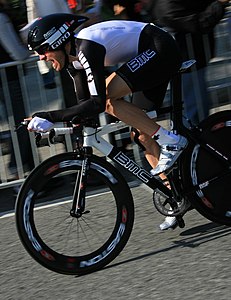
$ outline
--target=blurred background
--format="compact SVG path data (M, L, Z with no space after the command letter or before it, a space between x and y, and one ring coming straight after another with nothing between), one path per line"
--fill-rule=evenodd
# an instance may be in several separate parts
M34 166L38 165L42 161L52 155L72 149L72 140L68 136L64 142L49 146L44 144L39 147L36 146L35 141L34 134L28 135L28 141L24 141L24 137L28 134L25 128L21 128L15 133L15 127L19 122L16 114L22 118L22 113L25 113L25 117L30 116L33 112L49 109L56 109L75 104L75 97L72 82L65 73L59 73L53 72L48 65L46 71L42 71L38 63L38 58L34 53L30 53L25 59L17 59L11 58L10 60L0 64L0 194L3 188L15 187L19 186ZM206 71L206 80L208 88L209 106L209 113L231 108L231 52L230 21L231 9L230 5L226 8L226 12L224 17L215 28L215 56L210 61ZM95 1L85 0L71 1L66 1L67 6L71 13L91 15L91 23L107 19L118 18L112 8L112 5L108 5L109 1ZM29 23L27 1L19 0L6 1L10 11L11 19L20 39L23 40L22 34L22 29ZM119 147L123 148L142 163L143 155L137 147L129 139L129 130L125 132L118 132L114 137L113 141ZM143 1L135 1L136 5L136 11L143 20L147 19L148 13L142 5ZM17 74L18 89L18 93L15 93L16 89L9 76L10 70ZM104 123L108 120L103 113L100 117L100 122ZM169 97L167 92L164 103L168 103ZM167 116L160 116L160 121L166 120ZM23 109L20 116L17 106ZM201 111L200 102L196 110ZM30 147L24 152L29 143ZM208 42L205 38L204 43Z

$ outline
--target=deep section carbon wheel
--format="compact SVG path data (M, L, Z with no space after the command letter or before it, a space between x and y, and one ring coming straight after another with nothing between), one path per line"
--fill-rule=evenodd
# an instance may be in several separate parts
M23 184L18 195L16 205L16 221L18 233L25 248L35 260L48 269L63 274L80 275L99 270L112 261L122 250L126 244L131 233L134 219L134 207L132 195L126 181L114 167L102 158L93 155L89 159L90 163L88 172L85 205L84 211L78 216L72 213L73 196L76 180L81 173L82 163L82 158L75 153L65 153L49 158L32 171Z

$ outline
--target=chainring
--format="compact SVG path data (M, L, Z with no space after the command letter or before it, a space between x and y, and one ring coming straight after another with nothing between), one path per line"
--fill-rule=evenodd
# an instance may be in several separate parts
M176 201L173 197L170 197L168 196L158 189L156 189L153 194L153 201L154 205L158 212L165 216L176 216L184 214L187 209L188 209L190 205L188 201L184 198L183 198L179 201L180 200Z

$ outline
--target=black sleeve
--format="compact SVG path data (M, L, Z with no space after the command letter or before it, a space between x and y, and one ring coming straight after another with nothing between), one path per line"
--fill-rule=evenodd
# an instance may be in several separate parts
M192 33L207 33L211 31L218 23L224 15L225 11L225 6L218 1L207 1L208 5L202 8L199 13L195 13L198 11L197 2L186 0L177 1L171 0L158 0L156 6L156 16L158 16L158 21L159 25L169 27L179 32ZM201 1L200 5L203 5L203 1Z
M70 121L73 117L77 116L84 119L97 116L101 112L105 111L106 99L106 89L104 68L105 48L102 46L92 41L82 40L79 47L79 59L85 70L87 83L88 83L89 95L90 95L89 99L84 99L80 101L78 105L73 106L69 108L58 110L48 112L49 116L49 120L53 122L64 121ZM78 86L76 88L78 91Z

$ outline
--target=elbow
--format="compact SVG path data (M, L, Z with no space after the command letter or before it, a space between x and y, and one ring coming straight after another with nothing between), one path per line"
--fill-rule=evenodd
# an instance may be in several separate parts
M94 102L95 110L98 114L104 112L106 108L106 101L104 101L100 98L96 98Z

